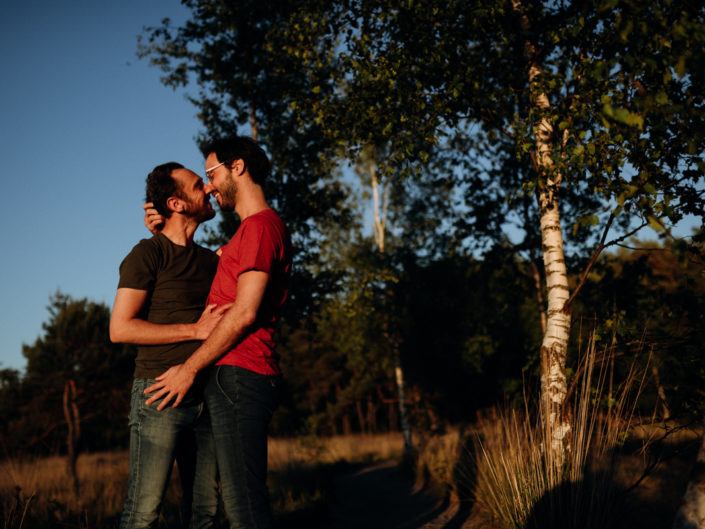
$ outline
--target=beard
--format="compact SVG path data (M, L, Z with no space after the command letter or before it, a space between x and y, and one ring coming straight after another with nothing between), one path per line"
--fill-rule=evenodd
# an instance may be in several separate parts
M237 192L237 185L230 174L228 178L219 190L217 188L217 197L221 210L226 211L233 211L235 208Z
M209 197L207 195L203 204L198 204L194 202L188 201L184 214L200 223L214 218L215 212L210 203Z

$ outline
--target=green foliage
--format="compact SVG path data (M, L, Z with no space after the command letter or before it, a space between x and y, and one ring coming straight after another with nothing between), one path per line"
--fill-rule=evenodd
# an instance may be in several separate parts
M482 262L467 258L446 259L423 266L410 266L398 288L397 309L404 323L402 357L407 370L409 381L423 389L424 401L437 410L440 415L454 422L468 419L474 410L480 409L506 396L516 397L521 384L522 368L532 366L532 354L540 339L540 328L531 285L523 269L525 265L507 247L495 247Z
M703 411L700 389L705 383L705 363L702 357L704 334L705 278L700 274L705 266L698 254L688 253L685 262L668 247L652 245L650 250L632 253L624 251L608 255L595 268L575 309L585 320L583 327L592 326L595 321L605 335L612 336L624 360L617 363L617 369L623 375L627 368L624 364L635 360L642 366L650 365L651 384L644 390L640 404L645 413L663 413L663 405L674 416ZM658 395L659 385L667 402ZM575 327L576 338L580 339L580 329Z
M21 381L17 373L4 372L2 388L2 436L5 441L3 449L9 452L54 453L63 449L66 429L62 402L65 383L72 379L77 386L77 402L82 423L82 445L89 449L110 449L126 445L127 432L125 420L129 403L129 388L133 366L133 357L131 349L110 343L108 332L110 313L108 307L84 299L74 300L69 296L58 292L50 297L49 320L43 324L43 335L37 338L33 345L23 345L23 353L27 360L26 371Z
M396 429L395 399L389 350L384 344L385 321L395 333L407 381L407 397L414 425L419 430L473 419L476 412L500 400L520 401L524 388L538 386L539 364L536 345L541 338L534 288L525 269L530 265L505 245L493 248L482 260L465 257L415 261L388 254L386 263L393 264L394 280L384 283L377 277L364 272L363 260L377 267L379 254L368 246L351 255L350 271L336 283L339 294L325 302L301 328L282 330L286 338L280 350L287 383L287 395L273 421L276 433L311 432L325 434L374 428L381 431ZM661 388L671 417L684 417L703 408L699 390L705 383L705 366L701 352L705 291L702 263L691 253L685 271L677 255L656 244L649 252L607 254L594 268L575 306L568 374L570 386L578 373L575 358L592 328L603 341L614 341L615 358L613 381L616 388L627 375L632 363L649 371L639 406L643 414L662 413ZM371 408L377 424L373 427L367 417Z
M496 248L484 262L468 258L450 258L430 262L416 261L406 252L381 255L368 244L352 247L345 261L350 268L338 284L338 295L330 298L313 317L308 328L292 332L281 348L283 369L287 376L289 393L275 419L275 428L286 428L296 424L316 433L334 433L365 430L393 430L397 429L396 394L393 380L394 346L398 347L408 384L407 395L417 427L429 426L429 422L466 420L478 409L505 395L518 396L521 386L522 367L533 367L532 353L539 338L532 290L521 267L526 266L506 248Z
M323 33L326 18L325 3L299 2L240 2L187 0L183 3L192 11L192 18L181 27L175 29L166 18L160 27L146 28L140 39L138 56L147 57L164 72L162 82L171 87L187 87L194 83L198 86L198 94L188 96L200 111L198 115L204 127L199 140L227 134L247 132L258 140L268 152L273 163L272 175L264 187L268 200L292 229L297 264L316 262L316 246L310 243L330 223L347 223L350 216L344 203L346 188L336 177L336 159L328 155L333 147L322 133L320 126L298 108L297 103L310 95L327 67L327 62L320 62L321 71L302 67L309 55L288 54L287 50L302 50L309 44L324 57L333 58L332 46ZM219 229L226 240L238 225L232 217L226 215ZM224 240L211 233L207 242L221 244ZM308 17L313 6L318 8L315 19Z

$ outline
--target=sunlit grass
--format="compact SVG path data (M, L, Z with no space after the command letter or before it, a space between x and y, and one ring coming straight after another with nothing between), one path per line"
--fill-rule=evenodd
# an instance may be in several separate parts
M462 465L464 436L458 428L448 428L444 433L431 436L423 440L417 458L415 468L415 476L417 485L425 487L439 497L449 496L455 500L462 498L462 493L459 489L459 482L457 474L458 466Z
M80 487L78 496L72 488L67 474L65 457L50 457L20 460L8 459L0 464L0 508L5 529L13 529L23 527L60 526L80 528L98 526L113 521L119 514L124 500L128 469L127 453L81 454L77 464ZM21 509L23 516L17 516Z
M269 439L269 468L273 470L295 462L310 463L335 463L343 460L352 463L368 462L400 458L403 450L403 436L399 433L367 435L363 434L320 438L312 436L290 439Z
M620 487L613 478L619 467L618 450L628 435L633 410L628 389L636 383L634 372L618 395L610 394L606 386L608 361L597 364L597 358L611 358L610 351L597 352L592 341L580 370L582 374L572 403L571 442L564 455L549 448L552 436L544 421L532 418L527 411L501 410L479 422L476 449L477 473L475 495L484 504L502 527L520 529L537 528L610 528L614 521Z
M0 518L3 529L32 529L37 527L88 528L115 528L124 502L128 472L128 453L123 451L114 453L82 454L78 459L77 465L80 487L78 496L72 489L63 457L46 457L20 460L9 458L0 463ZM377 461L401 457L403 440L400 434L358 435L327 438L270 439L269 446L270 487L273 509L276 516L287 517L298 511L314 511L323 507L331 486L331 481L342 465ZM173 472L175 477L166 497L162 512L162 526L169 527L178 522L180 495L177 472Z

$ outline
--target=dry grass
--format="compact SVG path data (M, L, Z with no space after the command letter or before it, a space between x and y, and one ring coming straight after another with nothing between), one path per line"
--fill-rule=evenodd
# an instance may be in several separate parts
M551 449L552 432L540 418L532 419L527 411L496 411L495 415L478 422L476 498L485 505L503 527L520 529L529 528L607 528L614 522L616 502L621 489L613 478L619 466L616 455L629 430L632 412L625 388L616 397L607 384L609 362L601 363L596 372L596 359L612 357L607 350L598 355L592 342L581 366L582 378L573 403L571 426L571 444L564 454ZM632 387L636 377L632 374L626 388Z
M77 461L80 488L78 496L72 489L67 475L65 458L53 457L25 460L10 459L0 463L0 510L4 524L3 529L40 526L38 524L56 525L61 524L67 527L78 527L99 526L107 520L113 520L119 515L124 499L128 469L127 453L82 454Z
M270 439L269 448L269 487L273 509L279 520L282 527L294 526L298 527L315 526L325 514L330 494L333 490L335 477L350 464L367 463L390 459L400 459L403 449L403 439L401 434L383 434L381 435L355 435L326 438L306 437L295 439Z
M269 439L269 468L275 471L292 464L335 463L341 461L353 463L377 461L400 458L403 450L403 436L400 433L338 436L328 438L308 437L289 439Z
M456 473L461 469L464 455L464 435L456 428L450 428L442 434L432 436L424 440L418 455L415 469L417 485L422 485L431 490L436 496L441 497L448 495L454 500L461 499L463 494L459 487L459 477Z
M82 454L77 463L80 486L78 497L72 489L67 475L65 457L53 457L22 460L10 459L0 462L0 511L1 529L14 529L39 527L86 528L116 527L125 497L128 472L128 453L124 451L114 453ZM403 448L403 440L400 434L360 435L326 438L271 439L269 445L270 468L272 472L272 498L275 512L291 512L325 500L324 483L320 482L321 467L343 461L353 463L399 458ZM170 526L179 516L180 491L176 471L175 478L165 500L162 519L163 525Z
M479 500L488 505L489 490L482 492L482 475L478 481L476 463L480 460L468 450L468 441L479 431L483 431L484 449L501 454L501 462L508 467L503 476L495 476L494 480L523 484L524 495L543 505L565 502L574 510L576 498L583 502L576 508L594 510L593 517L605 512L597 503L616 490L630 486L650 463L649 456L638 449L611 459L612 452L602 452L602 459L593 457L600 453L594 443L585 457L583 471L548 494L530 488L527 482L540 482L545 476L529 478L526 470L516 471L521 466L536 466L541 459L535 443L540 437L535 426L526 431L529 424L522 414L497 414L485 416L471 432L450 427L445 433L421 440L422 448L418 454L417 479L441 496L449 495L454 499L466 499L473 491ZM54 457L23 461L11 460L0 463L0 529L31 529L36 528L91 529L116 527L124 499L128 467L126 452L81 455L78 462L81 491L79 499L74 495L66 475L64 458ZM316 515L325 510L332 478L349 463L367 463L391 459L401 460L403 440L400 434L323 438L271 439L269 446L271 491L274 511L282 527L315 526ZM687 480L690 462L689 458L680 457L660 463L631 495L631 520L640 522L629 527L653 528L667 526ZM180 491L176 477L165 502L162 527L172 527L179 516ZM681 451L684 444L697 442L699 433L683 430L665 439L666 450ZM653 428L638 427L631 430L631 438L651 440L660 434ZM600 420L593 424L593 440L608 422L605 415L596 414ZM524 508L528 525L537 510ZM565 518L557 527L571 527L571 522ZM600 496L595 494L595 486L605 487ZM477 527L494 526L490 520ZM583 519L579 527L591 527ZM613 467L605 466L605 456Z

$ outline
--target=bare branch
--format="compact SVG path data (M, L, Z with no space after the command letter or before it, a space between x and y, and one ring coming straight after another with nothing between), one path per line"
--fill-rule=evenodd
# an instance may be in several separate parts
M600 242L594 251L589 262L580 279L576 287L569 298L564 305L563 311L568 311L573 301L584 284L588 275L601 253L607 245L605 245L605 240L615 218L614 213L610 213L608 220L602 234Z

